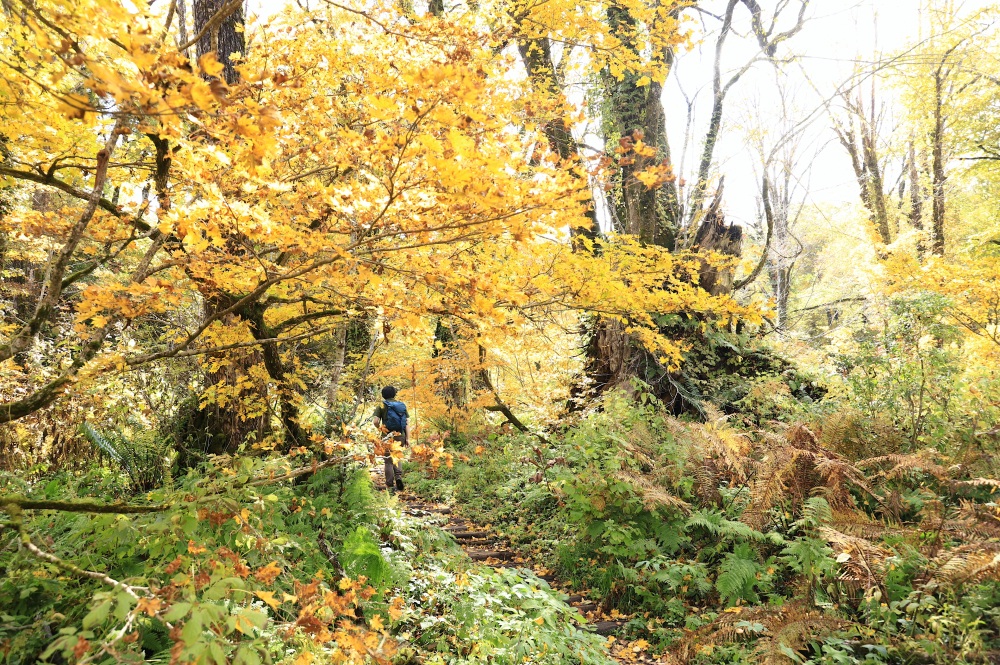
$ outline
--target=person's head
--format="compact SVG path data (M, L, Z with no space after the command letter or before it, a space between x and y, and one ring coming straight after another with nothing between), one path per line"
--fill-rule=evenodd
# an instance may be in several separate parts
M383 399L387 400L391 400L395 397L397 393L397 389L392 386L387 386L382 389L381 394Z

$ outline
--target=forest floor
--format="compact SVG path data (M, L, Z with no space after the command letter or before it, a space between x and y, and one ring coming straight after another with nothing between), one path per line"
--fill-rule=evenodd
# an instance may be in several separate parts
M510 568L531 571L537 578L565 596L565 602L580 613L580 627L606 637L609 655L617 662L631 664L659 664L669 662L650 654L645 640L628 641L619 639L616 634L629 618L614 610L606 612L603 599L594 597L592 593L571 590L546 567L514 551L503 534L496 532L492 525L474 523L463 506L428 500L411 491L396 493L400 508L405 515L427 521L451 535L473 562L495 569ZM384 476L379 465L371 473L376 490L385 492Z

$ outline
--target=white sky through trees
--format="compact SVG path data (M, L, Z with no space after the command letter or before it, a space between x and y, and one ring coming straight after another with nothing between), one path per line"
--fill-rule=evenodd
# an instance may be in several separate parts
M715 175L725 176L724 208L728 219L744 226L752 235L758 222L760 178L759 137L762 127L769 136L763 140L767 146L788 127L805 124L799 143L796 175L802 186L799 199L804 205L853 203L858 201L857 183L844 150L835 139L829 114L823 107L858 69L870 69L874 64L887 63L927 35L935 14L926 8L932 1L940 4L945 0L810 0L803 30L778 48L779 68L768 62L759 62L737 83L727 97L722 132L715 154ZM689 24L700 38L692 49L681 54L665 88L665 108L673 158L679 177L693 181L711 108L711 89L717 19L725 10L726 0L700 0ZM726 43L723 65L723 79L758 53L756 40L751 35L748 11L738 6L733 31ZM787 5L778 30L794 25L798 1L758 0L768 18L777 5ZM285 0L247 0L248 15L269 16L285 4ZM987 0L952 0L955 13L964 17L992 3ZM879 100L890 119L893 113L892 90L879 90ZM694 102L691 132L686 147L684 139L687 122L687 100ZM310 5L321 6L321 0L299 0Z

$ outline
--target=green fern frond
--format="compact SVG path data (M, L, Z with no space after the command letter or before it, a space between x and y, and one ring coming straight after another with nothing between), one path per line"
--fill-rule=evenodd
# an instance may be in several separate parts
M97 430L89 422L83 422L80 427L83 436L110 458L120 463L122 459L122 454L115 445Z
M352 578L365 577L370 585L379 590L384 589L388 584L391 578L391 570L371 532L366 527L360 526L345 539L340 556L340 560L346 574Z

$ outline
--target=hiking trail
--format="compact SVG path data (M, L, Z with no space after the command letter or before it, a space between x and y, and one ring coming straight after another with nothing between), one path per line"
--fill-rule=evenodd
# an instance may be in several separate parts
M552 588L568 596L566 602L579 611L585 621L580 628L609 638L609 654L616 662L634 664L639 663L650 664L667 662L653 656L646 651L644 641L630 642L619 640L616 636L627 620L616 618L610 619L602 607L603 602L566 588L551 571L512 550L504 537L490 528L475 524L461 514L461 509L452 505L427 501L410 492L402 492L397 495L404 513L411 516L437 521L439 527L451 535L473 561L494 568L513 568L529 570ZM384 492L384 481L381 485Z

